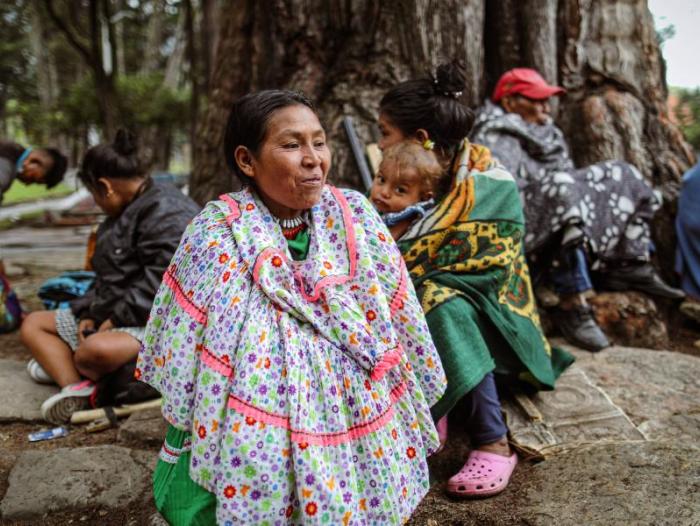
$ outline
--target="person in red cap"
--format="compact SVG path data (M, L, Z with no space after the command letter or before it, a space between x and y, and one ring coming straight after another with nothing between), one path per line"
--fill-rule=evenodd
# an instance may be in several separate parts
M502 75L495 88L492 99L496 104L501 103L506 112L518 114L528 123L546 124L549 112L548 98L565 93L564 89L558 86L549 85L537 71L527 68L515 68Z
M609 346L608 339L596 323L584 297L594 289L589 270L596 271L598 287L614 290L638 290L660 297L682 299L685 293L663 282L649 260L651 244L649 222L660 205L659 198L635 167L623 161L611 160L580 168L574 166L563 134L550 117L549 98L566 93L563 88L549 83L534 69L516 68L503 74L496 84L492 96L479 111L470 138L475 142L484 144L517 179L523 201L526 223L525 248L534 269L548 278L550 284L558 294L559 302L554 311L558 324L567 340L588 350L597 351Z

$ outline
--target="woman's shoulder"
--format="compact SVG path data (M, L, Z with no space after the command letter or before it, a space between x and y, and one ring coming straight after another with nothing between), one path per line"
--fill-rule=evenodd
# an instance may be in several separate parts
M346 188L338 189L333 187L329 187L337 194L340 194L344 198L353 214L360 214L364 215L368 213L372 216L378 216L376 211L366 196L354 189Z

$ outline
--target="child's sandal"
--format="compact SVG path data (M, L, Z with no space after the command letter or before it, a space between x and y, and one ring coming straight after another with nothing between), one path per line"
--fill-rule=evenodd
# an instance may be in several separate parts
M517 454L513 453L509 458L500 455L476 450L472 450L469 455L468 460L459 472L448 480L447 490L451 495L472 498L493 496L501 492L507 487L512 473L517 463Z

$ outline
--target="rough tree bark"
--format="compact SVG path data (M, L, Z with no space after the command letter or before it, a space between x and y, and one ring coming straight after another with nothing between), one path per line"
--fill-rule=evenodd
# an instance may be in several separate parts
M501 0L487 3L486 26L486 84L488 93L502 72L513 67L524 66L537 68L550 82L556 82L568 89L555 114L569 141L574 161L581 166L608 159L624 159L636 166L650 183L660 190L664 198L664 207L654 222L655 237L664 268L670 269L675 238L672 223L681 174L693 163L693 155L676 126L670 122L666 103L667 95L663 62L652 18L645 0Z
M441 60L456 56L468 63L471 71L469 86L464 96L466 102L474 104L479 100L483 59L482 34L484 9L482 0L469 1L447 0L437 2L422 0L406 0L387 2L372 0L342 1L338 0L266 1L243 0L222 11L219 39L206 112L201 120L195 149L192 194L200 203L231 189L233 181L223 161L222 146L223 131L229 108L236 98L251 90L274 87L285 87L302 90L316 102L328 133L333 153L334 167L331 177L336 184L357 186L359 180L341 128L341 120L344 115L353 115L358 125L358 132L366 140L376 139L375 122L379 99L386 90L400 80L416 75L423 75Z
M192 194L200 203L234 187L223 161L222 140L227 113L234 99L251 90L273 87L302 89L316 101L330 138L334 161L331 178L336 184L360 186L340 124L343 115L352 115L358 124L358 133L366 142L375 139L374 123L380 96L396 82L431 71L440 61L456 57L466 62L470 77L462 102L478 106L503 71L520 65L539 69L547 79L567 87L568 93L558 106L557 120L567 135L575 161L580 165L611 158L624 159L636 165L650 182L661 189L667 200L656 226L661 257L669 262L673 236L669 229L680 174L692 163L692 152L668 117L662 59L647 0L400 0L394 2L323 0L240 0L222 11L220 35L206 112L200 122L192 183Z

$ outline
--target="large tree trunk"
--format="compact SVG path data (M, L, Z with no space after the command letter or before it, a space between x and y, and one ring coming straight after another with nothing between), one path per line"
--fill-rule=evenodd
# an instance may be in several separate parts
M660 190L664 198L664 206L654 224L659 255L669 270L674 247L673 218L680 176L693 162L693 155L676 126L670 122L666 103L667 95L663 62L651 15L645 0L501 0L488 3L486 21L487 89L491 89L502 72L513 67L523 66L536 68L551 82L556 82L568 89L556 112L557 121L567 136L574 160L579 167L608 159L623 159L637 167L648 181Z
M663 60L646 0L405 0L395 2L318 0L263 1L241 0L222 12L221 28L207 110L200 124L192 185L193 196L201 203L234 186L223 160L222 141L227 113L234 99L251 90L273 87L302 89L316 101L330 138L334 163L331 179L338 184L359 187L359 178L341 128L342 115L353 115L358 125L358 133L366 142L375 139L374 123L380 96L396 82L432 71L439 62L456 57L466 61L470 77L462 101L474 107L481 103L503 71L516 66L535 67L550 81L566 86L569 94L560 102L556 115L569 140L574 160L581 166L609 158L624 159L638 167L648 181L661 189L667 203L656 224L661 257L668 262L673 241L670 219L681 173L692 163L692 153L667 115Z
M330 177L336 184L358 186L359 178L345 141L341 120L344 115L354 115L360 136L368 141L376 138L375 122L379 100L386 90L399 81L412 76L426 74L442 60L456 56L469 63L471 73L465 101L474 104L479 101L483 59L482 33L484 8L482 0L429 2L422 0L405 0L394 2L367 0L344 2L332 0L289 1L285 2L243 0L222 11L219 40L206 113L201 120L195 152L191 194L201 203L231 188L234 183L223 161L223 134L227 115L233 101L248 91L265 88L282 87L302 90L316 102L328 133L333 154L334 167Z

